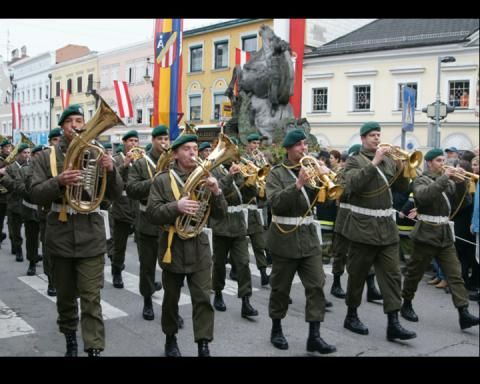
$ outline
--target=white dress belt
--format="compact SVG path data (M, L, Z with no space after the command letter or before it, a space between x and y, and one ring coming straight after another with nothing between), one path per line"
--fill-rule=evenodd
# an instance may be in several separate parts
M127 194L126 190L123 190L121 195L127 197L128 197Z
M239 205L235 206L228 206L227 208L227 212L230 213L242 212L243 213L246 227L248 227L248 209L242 206L242 205Z
M314 223L314 216L306 216L305 218L299 217L284 217L280 216L272 215L272 222L285 225L308 225Z
M360 207L351 204L345 203L340 203L339 207L343 208L348 209L353 212L369 216L376 217L385 217L392 216L395 220L395 210L391 208L385 209L372 209Z
M438 224L448 224L449 222L450 221L448 216L434 216L422 214L418 214L417 216L418 220L432 222Z
M95 210L88 212L79 212L67 205L66 208L67 214L89 214L96 213L100 212L100 208L98 206ZM51 205L51 211L56 212L61 212L62 205L61 204L53 203Z
M24 200L23 199L22 204L31 209L36 210L38 209L38 206L34 204L32 204Z
M146 212L147 208L147 206L142 204L143 203L139 203L139 210L142 212Z

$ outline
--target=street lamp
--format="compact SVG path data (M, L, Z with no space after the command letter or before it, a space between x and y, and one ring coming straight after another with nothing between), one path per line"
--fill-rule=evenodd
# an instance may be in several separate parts
M146 71L144 76L144 80L147 82L151 81L152 87L154 84L154 82L149 74L149 66L152 65L153 67L153 63L150 63L150 57L147 57L146 60L147 61L146 66Z
M437 77L437 88L435 104L435 135L434 146L438 148L440 145L440 108L441 104L440 99L440 81L441 67L441 63L447 63L456 61L455 57L451 56L438 56Z

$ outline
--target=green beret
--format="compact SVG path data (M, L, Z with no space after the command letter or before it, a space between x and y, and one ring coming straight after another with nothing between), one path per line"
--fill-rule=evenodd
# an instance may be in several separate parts
M78 104L73 104L69 106L63 111L63 112L58 123L61 126L66 118L71 115L79 115L84 116L84 112L82 107Z
M299 129L295 129L295 130L290 131L286 136L282 144L283 147L287 148L292 146L301 140L303 140L307 138L305 133L303 130Z
M122 137L122 141L125 141L132 137L134 137L138 138L138 132L135 130L130 130Z
M0 144L0 147L2 147L6 145L10 145L12 144L8 139L4 139Z
M172 143L171 148L173 150L177 149L179 147L184 144L188 142L197 142L198 140L198 136L193 134L184 134L186 135L181 135Z
M382 131L380 126L377 122L371 121L363 124L360 130L360 136L363 136L374 130Z
M23 143L19 145L18 149L17 154L19 154L25 150L26 149L30 148L28 144L27 143Z
M160 125L156 127L152 130L152 137L155 137L163 135L168 135L168 128L164 125Z
M124 148L123 144L119 144L116 149L116 153L120 153L123 152Z
M38 145L34 147L31 152L33 154L37 152L41 151L46 148L43 146L45 145Z
M253 133L247 136L247 140L248 142L255 141L260 141L261 139L260 135L256 133Z
M57 137L62 136L62 133L61 128L58 127L51 130L48 136L48 140L49 139Z
M152 147L152 143L148 143L145 148L146 153L147 152L150 151Z
M112 144L110 143L106 143L102 146L106 149L112 149Z
M424 158L426 161L430 161L439 156L443 156L444 154L443 150L439 148L433 148L425 154Z
M202 142L199 146L199 151L203 151L203 150L208 148L212 148L210 143L208 142Z
M348 155L352 154L353 153L358 153L360 150L362 145L360 144L355 144L351 146L348 150Z

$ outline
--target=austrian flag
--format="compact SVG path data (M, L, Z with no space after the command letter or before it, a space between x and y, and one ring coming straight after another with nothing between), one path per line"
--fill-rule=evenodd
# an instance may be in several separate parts
M66 91L62 89L61 90L61 96L62 108L64 111L67 107L68 109L70 98L70 93L68 90Z
M133 109L131 101L128 90L128 86L126 81L122 81L114 80L114 84L118 106L119 114L121 118L128 117L133 117Z
M240 66L242 69L244 65L245 64L249 61L251 57L251 53L250 52L242 51L241 49L237 48L236 49L236 57L235 64Z
M18 102L13 102L11 103L12 111L12 128L15 129L21 129L21 120L20 103Z

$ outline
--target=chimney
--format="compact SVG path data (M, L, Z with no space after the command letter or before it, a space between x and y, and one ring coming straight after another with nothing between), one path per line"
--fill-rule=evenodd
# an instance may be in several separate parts
M11 53L12 57L12 59L18 59L19 57L19 53L18 49L14 49Z
M21 57L23 58L27 56L27 48L25 45L21 47Z

